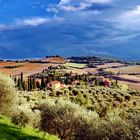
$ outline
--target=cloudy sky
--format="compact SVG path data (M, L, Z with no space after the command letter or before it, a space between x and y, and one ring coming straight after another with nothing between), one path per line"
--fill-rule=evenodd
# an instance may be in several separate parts
M90 55L101 55L118 57L122 58L140 60L140 0L0 0L0 58L14 58L43 57L47 55L59 55L66 56L83 55L81 56Z

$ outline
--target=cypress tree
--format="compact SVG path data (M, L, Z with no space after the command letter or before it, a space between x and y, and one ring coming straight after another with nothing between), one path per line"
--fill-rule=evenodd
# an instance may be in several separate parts
M48 74L47 79L47 83L51 82L51 78Z
M24 91L28 89L27 86L27 84L24 80L22 86L22 87Z
M30 77L28 77L28 91L30 91L31 90L30 85Z
M36 89L36 81L34 76L32 79L33 85L33 89Z
M22 88L21 81L22 80L18 78L17 86L19 89L20 91Z
M36 86L39 90L40 89L40 85L39 81L36 81Z
M43 76L42 75L41 82L41 88L44 89L45 87L45 80Z
M21 81L21 85L23 85L23 81L24 83L23 78L23 72L21 72L21 76L20 77Z
M33 81L31 76L30 79L30 90L33 90Z

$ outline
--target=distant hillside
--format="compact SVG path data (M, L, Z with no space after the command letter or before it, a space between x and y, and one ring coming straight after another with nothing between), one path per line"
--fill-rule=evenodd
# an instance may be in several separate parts
M50 63L63 64L66 62L66 59L62 57L58 56L51 56L53 57L49 57L42 60L44 62Z

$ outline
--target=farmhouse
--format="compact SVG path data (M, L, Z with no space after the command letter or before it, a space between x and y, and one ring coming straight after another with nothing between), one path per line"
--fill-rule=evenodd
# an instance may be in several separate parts
M111 82L107 79L103 82L104 86L110 87L108 86L111 86Z
M53 81L47 84L47 88L55 90L58 90L62 87L60 82L56 80L54 81Z
M108 86L108 88L111 84L110 80L102 76L100 76L99 78L98 76L97 82L98 80L99 84L106 86Z

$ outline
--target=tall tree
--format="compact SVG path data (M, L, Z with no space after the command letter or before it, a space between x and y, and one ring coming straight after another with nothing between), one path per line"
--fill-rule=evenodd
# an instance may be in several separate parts
M30 77L28 77L28 91L30 91L31 90L30 85Z
M20 77L21 81L21 85L23 85L23 81L24 83L23 78L23 73L22 71Z
M18 78L17 85L18 89L21 90L22 90L22 87L21 80L22 79Z
M33 89L36 89L36 81L34 76L32 79L33 85Z
M33 79L34 78L30 77L30 90L33 90Z
M44 76L42 76L41 81L41 88L44 89L46 85L45 82Z
M26 81L23 81L22 87L24 91L28 89L28 87Z

